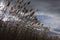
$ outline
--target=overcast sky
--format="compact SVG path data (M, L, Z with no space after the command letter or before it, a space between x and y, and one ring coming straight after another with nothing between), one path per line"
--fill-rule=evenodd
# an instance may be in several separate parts
M44 25L48 26L46 25L50 26L52 31L56 33L60 34L60 32L56 30L60 30L60 0L31 0L31 7L39 9L38 13L37 11L36 14L38 18L39 19L40 19L43 24L44 22Z
M30 0L31 2L30 6L28 7L31 8L38 9L40 11L36 12L36 15L39 20L40 19L41 22L46 26L51 27L51 31L56 33L59 34L60 34L60 0ZM1 11L0 13L1 15ZM2 0L0 0L0 1L1 1ZM27 0L27 1L28 1L29 0Z

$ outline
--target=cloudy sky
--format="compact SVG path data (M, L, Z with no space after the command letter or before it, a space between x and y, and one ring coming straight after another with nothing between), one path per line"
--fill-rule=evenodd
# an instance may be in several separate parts
M35 14L39 20L41 21L41 23L43 23L44 24L44 26L50 27L52 33L53 32L57 34L60 34L60 0L30 0L31 1L31 3L30 5L29 8L34 8L34 9L38 9L39 11L36 12L36 14ZM0 15L1 15L1 12L0 12ZM1 1L1 0L0 0ZM1 2L0 2L1 3ZM0 5L1 5L1 4ZM0 8L1 9L1 8Z
M38 20L39 18L41 22L46 26L50 27L52 32L54 32L58 34L60 34L60 0L31 0L32 2L31 3L31 7L39 9L38 13L37 11L36 13Z

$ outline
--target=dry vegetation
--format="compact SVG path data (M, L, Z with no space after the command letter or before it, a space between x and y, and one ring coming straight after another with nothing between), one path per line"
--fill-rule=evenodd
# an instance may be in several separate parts
M15 26L13 25L12 22L3 22L1 19L0 22L2 25L0 25L0 40L60 40L59 37L55 36L47 36L49 35L45 32L41 33L43 32L36 33L38 32L34 29L30 27ZM10 25L8 27L7 24L4 23L10 23L12 24L8 24ZM18 25L18 23L14 24L17 25Z
M0 21L0 40L60 40L59 37L53 36L48 36L48 33L47 33L49 29L47 27L43 29L45 30L41 31L37 30L37 28L38 28L42 29L39 27L42 27L44 25L40 26L41 25L39 21L36 17L35 15L34 17L34 14L36 10L31 9L29 10L25 7L28 7L26 6L30 4L30 0L29 2L25 2L22 0L16 0L15 6L14 4L11 8L11 10L9 10L9 15L16 16L17 16L18 20L19 21L13 21L15 20L11 21L10 18L6 21L3 21L4 18L1 18ZM11 0L6 0L6 4L7 3L5 7L5 10L4 8L2 12L5 14L8 12L6 11L8 6L9 9L10 1ZM22 14L23 12L24 13L23 17ZM22 13L21 13L21 12L22 12Z

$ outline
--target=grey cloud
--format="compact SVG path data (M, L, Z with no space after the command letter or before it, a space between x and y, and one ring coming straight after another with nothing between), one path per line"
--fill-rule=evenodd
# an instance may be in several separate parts
M37 8L41 11L43 12L47 12L58 13L59 15L60 11L60 1L58 0L48 0L50 1L46 0L32 0L31 4L33 8Z
M32 0L31 5L33 8L38 8L39 10L39 11L38 15L40 16L43 15L48 16L48 19L44 19L42 20L44 24L50 26L51 27L51 31L56 33L59 34L60 34L60 32L55 31L54 29L56 28L56 29L60 28L60 0ZM49 18L50 17L52 18ZM39 14L40 13L40 15Z

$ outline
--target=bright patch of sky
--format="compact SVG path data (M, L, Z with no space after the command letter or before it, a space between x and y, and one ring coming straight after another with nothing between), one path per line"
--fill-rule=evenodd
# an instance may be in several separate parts
M51 14L39 13L40 14L36 13L38 19L40 19L40 20L44 25L45 26L50 27L50 31L54 32L58 34L60 34L60 32L55 30L59 30L60 28L60 20L59 16L54 14L55 15Z

